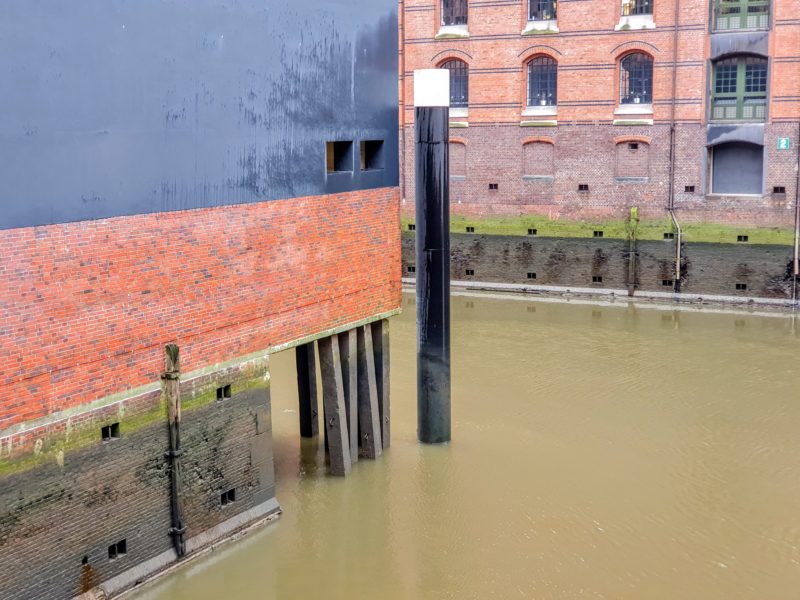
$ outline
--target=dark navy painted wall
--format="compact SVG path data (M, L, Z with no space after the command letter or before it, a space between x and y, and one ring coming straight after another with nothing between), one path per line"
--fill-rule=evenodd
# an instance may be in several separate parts
M393 0L1 0L0 17L0 229L135 214L261 201L398 184L397 131L397 2ZM326 175L325 141L362 140L385 140L385 169L360 173L357 149L353 174Z

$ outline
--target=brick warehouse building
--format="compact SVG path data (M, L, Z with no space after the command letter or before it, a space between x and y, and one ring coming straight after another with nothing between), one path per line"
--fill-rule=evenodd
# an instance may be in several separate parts
M565 220L624 219L634 205L643 219L665 219L669 207L678 221L780 226L794 229L800 119L800 0L404 0L401 6L402 52L401 56L403 180L404 214L413 214L413 69L440 67L451 69L451 212L476 218L498 215L536 215Z
M274 0L188 0L127 2L116 0L43 1L7 0L0 7L0 75L5 84L0 99L0 312L0 596L4 599L69 598L101 585L107 593L118 592L176 561L175 536L182 536L190 554L278 510L272 462L268 353L343 331L378 329L400 306L396 3L390 0L297 0L290 9ZM180 366L182 488L170 482L170 460L176 460L170 399ZM164 359L168 343L179 346L179 362ZM176 525L174 503L182 503L183 519Z

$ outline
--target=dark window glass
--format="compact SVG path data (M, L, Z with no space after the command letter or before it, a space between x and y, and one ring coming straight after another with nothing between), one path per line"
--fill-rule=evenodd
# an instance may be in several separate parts
M622 9L623 16L652 14L652 0L623 0Z
M540 56L535 58L528 63L528 106L555 106L557 103L557 63L554 59L544 56Z
M556 10L557 5L556 0L529 0L529 7L528 20L532 21L553 20L557 19Z
M449 60L442 64L440 68L447 69L450 71L450 104L451 108L463 108L468 106L468 66L462 61L454 59Z
M715 93L736 93L737 83L737 60L734 58L717 62L715 85Z
M620 104L647 104L652 103L653 69L653 62L650 57L642 53L635 53L625 56L620 62Z
M442 0L442 25L448 26L451 25L467 25L467 0Z

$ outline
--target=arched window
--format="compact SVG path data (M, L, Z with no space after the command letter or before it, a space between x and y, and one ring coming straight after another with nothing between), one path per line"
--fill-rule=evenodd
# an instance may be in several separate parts
M556 20L557 18L556 10L557 6L556 0L528 0L528 21L539 21Z
M467 25L467 0L442 0L441 8L442 20L442 26Z
M713 78L711 120L738 120L761 121L766 120L767 100L767 59L754 56L735 56L714 62L713 68Z
M546 56L538 56L528 62L528 69L527 104L529 107L540 106L555 106L557 103L557 63L553 58Z
M464 108L468 107L468 67L466 63L457 59L450 59L439 66L450 71L450 104L451 108Z
M769 28L770 0L715 0L714 7L714 30L764 29Z
M653 91L653 59L644 53L631 53L622 58L620 62L620 104L651 104Z

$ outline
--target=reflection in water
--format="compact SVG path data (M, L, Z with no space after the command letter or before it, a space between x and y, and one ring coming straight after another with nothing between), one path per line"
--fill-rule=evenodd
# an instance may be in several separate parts
M416 441L414 298L406 296L406 312L391 323L393 447L377 462L361 460L347 479L325 477L323 442L299 440L292 353L274 355L271 365L278 498L285 512L275 524L173 574L136 596L142 599L386 598L687 599L795 599L800 585L800 457L797 339L792 318L676 311L671 307L603 306L480 297L453 297L453 443L442 447L421 447Z

